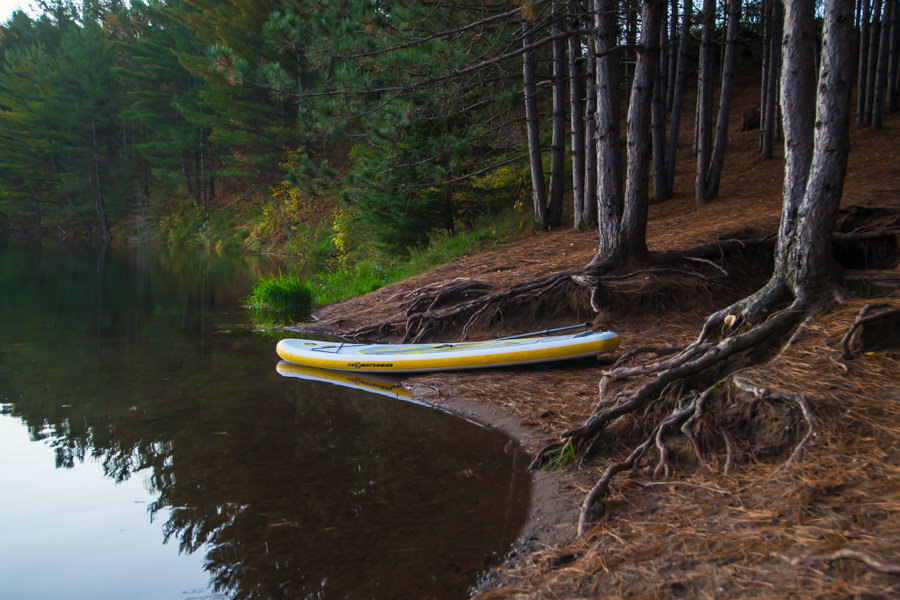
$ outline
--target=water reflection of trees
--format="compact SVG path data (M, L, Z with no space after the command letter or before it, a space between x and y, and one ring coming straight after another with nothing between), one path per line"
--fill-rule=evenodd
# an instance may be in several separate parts
M98 461L105 475L119 482L134 476L145 477L157 496L149 511L161 524L164 537L185 552L202 552L215 588L233 598L419 597L461 595L490 552L501 552L517 531L527 492L527 476L509 474L510 456L503 453L503 437L423 408L330 386L280 378L274 372L275 355L249 334L217 335L203 319L223 294L201 275L222 267L184 266L182 275L159 275L150 257L136 263L109 258L103 269L72 255L37 256L23 265L0 252L0 285L19 292L0 305L0 322L6 338L0 349L0 397L26 423L34 439L42 439L54 448L57 466L65 468L86 460ZM16 343L34 335L41 337L42 344Z
M58 466L69 466L91 455L101 462L105 475L120 481L140 472L146 473L159 498L150 506L151 516L161 519L165 540L176 540L182 552L206 552L205 565L217 590L235 598L408 597L441 596L454 586L461 595L475 571L484 567L487 552L500 552L515 534L519 516L505 505L509 494L521 496L528 488L521 472L511 480L500 437L420 407L404 406L397 412L396 401L290 380L250 393L223 394L215 407L199 399L182 401L181 411L168 402L142 402L140 411L124 402L113 411L89 413L90 400L67 407L78 417L56 423L37 417L30 426L55 445ZM24 395L15 410L31 408ZM328 395L324 398L310 398L309 393Z

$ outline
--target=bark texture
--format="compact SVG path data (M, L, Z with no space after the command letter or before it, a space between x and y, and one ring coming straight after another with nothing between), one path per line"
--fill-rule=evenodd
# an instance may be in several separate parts
M742 0L731 0L729 6L725 54L723 64L719 103L715 136L705 190L705 203L717 197L724 163L734 84L737 67L737 38L739 34L742 5Z
M584 230L587 225L585 199L585 130L584 107L585 88L580 36L572 32L568 39L568 60L570 103L570 126L573 190L573 204L574 226L575 230ZM580 14L580 2L576 0L569 0L568 6L569 19L568 24L570 31L578 29L579 22L575 15Z
M788 282L797 298L815 301L836 285L836 270L831 251L831 241L835 215L842 197L849 146L850 97L853 75L853 0L833 0L825 5L824 38L814 125L814 149L805 192L799 207L797 221L788 244L783 244L784 251L778 253L776 260L786 274ZM806 0L792 0L791 5L807 5Z
M872 124L874 129L883 129L883 117L888 89L888 64L890 59L891 27L893 20L893 10L896 3L892 0L885 0L883 7L881 30L878 53L878 62L875 86L875 95L873 103Z
M597 135L596 148L598 178L597 183L599 240L597 257L601 259L613 253L616 247L620 220L623 208L621 163L619 141L619 97L617 72L618 66L616 47L617 43L617 2L613 0L596 0L595 26L596 64L596 89L597 103L595 117Z
M562 215L564 185L565 131L566 127L565 100L566 75L565 40L559 36L561 30L560 22L563 13L560 9L560 1L553 2L553 25L551 29L554 39L552 43L552 75L553 79L552 100L552 128L550 190L548 205L548 226L552 227L561 225Z
M542 229L546 229L548 225L548 219L546 195L544 183L544 175L541 154L537 99L535 65L536 61L534 49L530 49L523 53L523 74L526 121L534 212L534 221ZM534 37L529 24L525 23L523 27L523 45L527 48L533 46Z
M698 209L707 203L705 191L711 153L712 132L713 76L715 19L716 0L704 0L703 11L703 22L700 55L698 90L697 125L697 165L695 183L695 199Z
M692 0L685 0L682 20L681 31L679 38L677 63L672 102L666 163L670 166L667 172L667 191L670 195L674 187L675 162L677 154L679 130L683 108L683 100L687 85L688 54L693 7Z
M785 244L789 243L797 222L798 212L804 195L813 154L813 135L815 116L815 84L814 57L812 43L804 43L815 38L813 5L805 2L787 2L785 6L784 32L782 56L782 97L785 155L785 167L783 185L783 202L777 249L777 253L782 256ZM780 279L784 275L778 271L786 266L782 260L776 267L775 278Z
M881 35L881 13L883 5L882 0L875 0L872 10L872 20L869 30L869 46L866 69L867 73L867 78L865 92L865 101L863 125L870 126L872 123L874 112L875 96L879 51L879 43Z
M641 48L635 68L630 97L627 127L627 162L625 204L620 234L619 253L626 260L646 254L646 229L649 200L649 171L651 155L650 118L653 84L659 63L659 32L666 3L662 0L645 0L642 12Z
M667 85L666 81L668 65L668 55L666 48L668 41L668 33L664 17L659 29L659 63L653 87L651 124L652 136L653 175L654 187L653 202L663 202L669 198L666 157L666 105ZM667 14L664 6L663 17Z
M772 0L769 18L769 57L765 90L766 99L764 111L761 115L761 152L764 158L772 158L774 154L774 144L777 128L777 97L778 83L781 71L781 66L783 19L783 7L782 0Z
M857 101L857 125L864 125L866 121L865 105L866 91L868 88L868 69L870 34L870 20L871 0L862 0L860 19L859 51Z

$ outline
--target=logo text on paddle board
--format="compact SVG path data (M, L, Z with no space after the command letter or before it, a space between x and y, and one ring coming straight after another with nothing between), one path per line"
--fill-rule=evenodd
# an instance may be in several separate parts
M393 368L393 363L371 363L353 362L347 363L347 367L352 368L358 369L363 368Z

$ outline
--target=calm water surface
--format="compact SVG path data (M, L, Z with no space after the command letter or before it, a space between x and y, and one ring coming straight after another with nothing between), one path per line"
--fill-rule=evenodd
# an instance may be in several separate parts
M43 599L374 598L461 598L480 572L500 558L523 524L530 490L526 458L517 445L500 434L409 401L277 373L274 341L254 332L240 303L258 277L289 268L257 257L226 257L161 249L110 250L14 249L0 249L0 599Z

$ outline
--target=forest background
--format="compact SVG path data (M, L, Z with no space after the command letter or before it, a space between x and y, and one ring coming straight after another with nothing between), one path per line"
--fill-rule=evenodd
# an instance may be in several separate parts
M584 229L597 227L596 138L625 133L595 131L598 12L594 2L387 2L371 1L211 2L203 0L152 2L40 0L26 12L16 12L0 29L0 230L28 237L117 239L296 254L316 270L332 271L383 263L436 239L479 228L481 237L464 239L460 247L511 235L532 224L542 229L564 225ZM724 136L713 136L714 90L720 89L718 128L727 127L731 82L739 69L762 75L760 150L769 157L779 132L777 93L781 3L760 0L702 5L673 0L664 13L653 105L653 201L670 197L677 151L698 154L698 204L714 198L726 150ZM633 0L616 12L617 97L627 100L637 58L641 3ZM857 21L878 30L881 8L858 2ZM684 125L695 129L693 148L677 147L682 112L689 112ZM896 110L896 64L881 96L889 96L885 110ZM683 107L688 78L697 83L701 101ZM736 29L726 36L730 13Z

